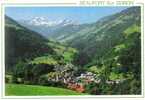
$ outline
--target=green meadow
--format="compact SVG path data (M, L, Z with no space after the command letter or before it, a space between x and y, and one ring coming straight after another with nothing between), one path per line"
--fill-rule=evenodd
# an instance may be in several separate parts
M40 86L34 85L30 85L14 84L6 84L5 95L8 96L35 96L33 95L37 96L35 95L39 96L43 96L56 95L65 95L63 96L72 95L83 95L83 93L79 93L71 90L60 88L54 87Z

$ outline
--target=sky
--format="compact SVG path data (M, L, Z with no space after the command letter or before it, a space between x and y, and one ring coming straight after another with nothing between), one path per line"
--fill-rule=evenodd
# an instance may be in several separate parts
M67 19L75 21L79 23L89 23L94 22L105 16L108 16L116 13L122 11L122 10L128 8L127 7L122 7L124 6L120 7L6 7L5 10L5 14L10 17L14 19L15 20L30 20L35 17L44 17L48 19L49 20L53 20L57 21L58 20Z

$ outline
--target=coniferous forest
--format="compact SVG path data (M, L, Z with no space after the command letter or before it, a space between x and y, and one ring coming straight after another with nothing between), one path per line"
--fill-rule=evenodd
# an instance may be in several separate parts
M42 30L41 31L42 27L38 27L31 26L25 23L19 22L15 20L7 15L5 15L5 78L6 88L5 94L8 95L137 95L141 94L141 28L141 11L140 7L129 7L119 12L102 18L97 21L92 23L82 24L74 25L76 24L70 24L55 28L53 31L49 31L50 35L44 35L47 30Z

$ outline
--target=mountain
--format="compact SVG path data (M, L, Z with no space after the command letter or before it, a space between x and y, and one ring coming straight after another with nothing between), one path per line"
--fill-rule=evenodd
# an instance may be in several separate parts
M87 70L97 74L104 82L107 80L116 81L116 84L118 84L118 86L114 86L114 84L113 84L111 89L110 85L108 88L105 84L104 86L105 87L101 90L105 93L110 90L111 90L110 94L141 94L141 27L138 25L134 24L130 26L122 33L123 35L123 39L116 45L109 50L96 62L96 59L93 59L93 63L89 65L88 69Z
M50 85L48 78L55 80L56 80L55 75L59 75L59 82L54 82L54 84L59 86L64 84L64 81L68 75L74 75L75 72L76 74L77 67L75 67L72 63L77 53L77 50L68 46L52 40L49 40L37 33L26 28L22 26L12 19L7 16L5 16L5 66L6 82L9 80L14 83L33 84L38 84L43 85L48 84ZM49 78L48 74L49 75L51 76ZM51 83L53 84L53 80Z
M78 35L84 34L85 30L86 32L89 27L91 29L93 24L84 24L78 25L80 24L76 25L68 25L63 27L59 29L54 31L50 36L51 37L61 42L68 42L68 41L73 39L74 38ZM82 33L78 33L81 31L82 29Z
M46 27L59 26L60 25L61 26L65 26L70 24L74 24L75 23L71 20L66 19L60 20L55 20L49 21L47 18L43 17L35 17L29 20L28 20L23 21L26 22L31 25L37 26L41 26L41 25Z
M47 39L39 34L24 27L19 24L8 16L5 16L5 50L6 68L6 72L13 69L14 66L19 62L23 61L25 62L33 60L38 58L40 61L36 60L39 62L47 63L47 60L50 61L50 60L56 62L55 60L57 60L59 61L57 62L62 62L67 63L65 62L70 62L73 60L73 56L76 52L76 50L72 48L66 46L54 41L50 40ZM55 58L57 59L54 60L54 58ZM49 58L51 59L46 59ZM62 59L60 60L58 59Z
M94 90L90 92L93 92L96 88L96 92L93 93L98 95L98 90L99 90L101 94L133 94L141 94L141 14L140 10L141 11L140 7L132 7L125 10L124 10L119 13L104 18L98 21L95 25L96 29L94 27L94 30L90 31L85 34L78 36L71 40L66 41L74 47L78 48L79 52L78 58L75 63L79 64L77 65L82 65L85 70L95 73L100 78L101 82L100 84L96 84L93 88L92 83L89 88ZM110 80L107 82L111 82L112 85L108 85L106 84L106 80Z
M42 36L35 32L25 28L20 25L15 21L7 16L5 16L5 41L6 63L6 70L8 66L13 66L17 61L18 60L23 59L24 61L24 58L30 59L35 57L38 56L46 54L44 53L52 52L51 48L48 47L46 43L48 42L48 40Z
M55 39L56 40L60 42L67 43L68 45L78 49L80 51L77 62L82 65L85 65L89 63L94 63L90 61L92 60L90 59L99 59L110 49L116 45L122 40L123 36L122 34L126 29L136 23L137 27L140 23L140 7L131 7L112 15L102 18L96 22L87 24L76 24L72 21L67 20L57 21L49 21L45 18L42 17L42 18L37 17L25 22L20 24L39 33L46 37ZM79 59L81 56L82 60L80 61Z
M51 33L52 33L56 30L60 29L62 27L69 25L75 25L75 21L74 23L73 21L68 19L56 20L49 21L49 19L44 17L35 17L29 20L22 20L18 21L19 23L20 24L25 27L36 32L37 32L42 35L47 37L51 35Z
M129 27L133 25L136 25L140 27L140 7L131 7L113 15L107 16L94 23L78 25L77 26L72 25L66 26L56 31L52 34L52 37L58 40L58 41L67 43L71 46L77 48L80 52L79 59L82 55L82 61L78 60L78 62L82 65L87 64L91 62L91 59L95 59L97 60L101 58L107 52L113 47L119 43L123 39L123 35L122 33Z

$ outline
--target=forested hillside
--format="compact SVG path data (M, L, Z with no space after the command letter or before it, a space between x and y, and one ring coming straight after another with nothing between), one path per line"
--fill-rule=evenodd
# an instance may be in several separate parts
M132 25L135 24L139 26L140 22L140 8L138 7L131 7L119 13L103 18L96 22L91 24L73 25L66 26L58 30L52 34L52 37L62 42L66 42L70 45L80 50L80 56L84 56L84 54L86 59L85 59L82 61L78 60L78 64L79 62L82 66L91 62L94 63L90 60L95 59L99 59L103 55L111 48L117 44L122 40L123 34L122 34L124 30L125 30Z
M55 66L57 69L57 66L63 69L64 68L66 64L69 68L69 63L73 68L73 65L71 65L71 62L73 62L73 59L77 53L77 50L70 47L68 47L57 42L50 40L48 40L40 35L23 27L18 24L13 20L6 16L6 24L5 28L6 32L5 38L6 46L5 45L6 53L6 73L10 74L15 75L15 78L26 78L26 80L30 80L31 78L35 79L30 81L33 82L37 79L42 75L49 73L50 71L55 72ZM38 76L34 76L33 74L38 74ZM28 71L32 71L30 72L28 74ZM30 75L29 77L28 79L28 75ZM36 72L36 73L33 72L37 71ZM36 79L33 78L35 77ZM26 70L26 74L25 72Z
M48 40L44 38L40 35L21 26L18 23L6 16L5 19L6 19L5 24L6 22L5 29L5 39L6 59L6 68L7 70L11 70L14 64L16 64L18 60L22 60L31 59L37 56L44 55L46 53L51 52L51 53L53 52L51 48L48 47L46 43L47 43Z

